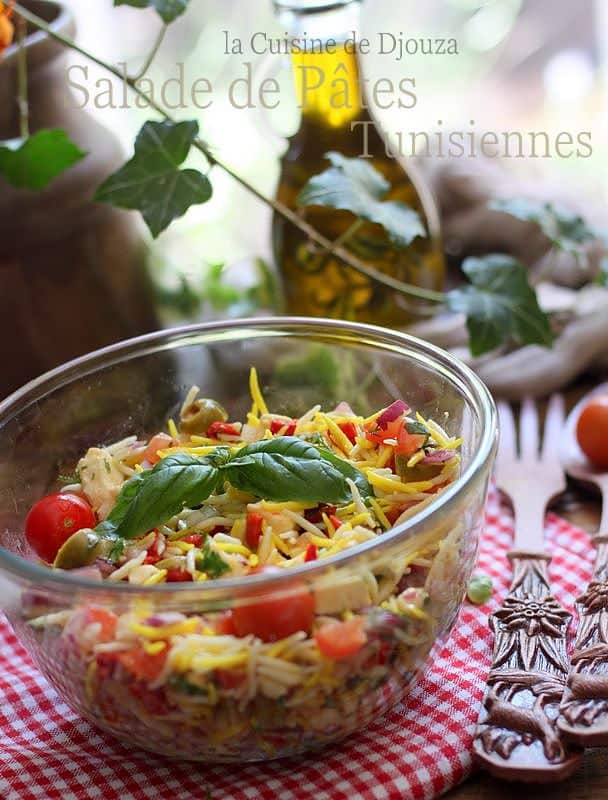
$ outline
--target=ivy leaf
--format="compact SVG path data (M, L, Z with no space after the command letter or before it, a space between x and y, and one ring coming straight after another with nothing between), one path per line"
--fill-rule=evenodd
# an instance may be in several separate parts
M140 210L155 239L176 218L183 216L190 206L207 202L213 193L209 179L198 171L190 169L180 170L180 166L185 160L200 129L196 121L174 122L149 122L145 123L136 139L134 156L128 163L107 179L97 191L95 200L122 208Z
M537 224L553 245L559 249L575 253L581 251L581 245L598 237L597 233L585 222L584 218L549 202L542 202L520 198L504 200L496 200L491 202L489 207L494 210L502 211L523 221Z
M348 158L336 152L330 152L325 155L332 165L325 171L311 178L299 193L297 200L299 206L315 205L350 211L358 217L381 225L394 245L401 248L407 247L417 236L426 237L426 230L418 213L404 203L384 200L391 188L390 182L363 158Z
M520 344L538 344L551 347L553 339L548 317L539 306L535 291L529 284L526 269L509 255L495 254L479 258L465 259L463 270L470 280L472 285L450 291L447 295L448 307L453 311L466 313L472 355L478 356L495 348L509 338L513 338Z
M87 155L68 138L67 133L61 129L46 129L37 132L24 141L19 139L0 147L0 173L16 188L38 191L43 189L61 174Z
M190 0L114 0L114 6L128 5L137 8L144 8L153 7L162 19L164 23L169 24L185 12L189 4Z

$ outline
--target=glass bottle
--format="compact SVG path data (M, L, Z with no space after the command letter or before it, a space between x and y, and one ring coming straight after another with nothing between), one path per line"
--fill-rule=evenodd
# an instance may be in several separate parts
M346 247L378 270L416 286L437 290L443 287L445 267L440 239L438 214L433 198L410 165L387 154L387 146L373 118L361 78L359 56L351 42L358 25L359 0L274 0L278 17L292 41L335 40L337 46L323 47L322 52L292 52L291 57L301 118L299 129L291 138L282 162L277 198L294 210L298 193L311 177L330 167L324 155L333 150L350 157L363 155L363 127L368 133L368 162L385 176L393 188L385 199L404 202L419 213L427 230L427 237L417 237L406 249L395 249L379 225L365 223L349 234L354 218L349 212L313 206L299 211L304 218L330 240L343 239ZM286 310L290 314L343 318L395 327L404 326L414 318L416 306L411 299L362 275L314 245L294 226L275 213L273 221L274 254L284 287ZM348 103L337 98L333 77L342 79L339 85L348 87ZM321 73L324 77L321 87L313 88L320 80ZM302 87L306 75L307 89Z

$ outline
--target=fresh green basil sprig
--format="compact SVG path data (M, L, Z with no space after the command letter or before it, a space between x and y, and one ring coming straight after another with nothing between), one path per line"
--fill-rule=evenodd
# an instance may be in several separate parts
M162 459L152 470L135 475L124 485L108 518L96 527L95 531L100 537L115 539L133 539L164 523L184 508L198 506L227 481L236 488L257 497L279 502L288 501L339 503L350 501L351 493L347 479L354 481L363 497L372 496L372 490L365 476L353 466L334 455L329 449L315 446L296 437L283 436L246 445L233 454L224 446L205 458L179 453Z

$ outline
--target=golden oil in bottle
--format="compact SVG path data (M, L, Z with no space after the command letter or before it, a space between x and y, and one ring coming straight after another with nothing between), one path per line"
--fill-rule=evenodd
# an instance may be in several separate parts
M357 23L358 1L276 0L275 5L286 28L301 44L291 55L301 121L282 161L277 198L293 209L300 191L310 178L330 167L325 154L332 150L348 157L362 156L366 145L369 163L387 179L392 188L385 200L402 201L419 213L427 231L427 237L418 237L406 248L396 248L379 225L366 222L353 226L355 219L350 212L315 206L300 209L303 218L332 241L339 240L354 254L377 270L405 282L433 290L441 290L444 278L444 261L438 229L438 216L432 197L408 165L388 154L386 144L369 112L361 77L358 55L351 39ZM333 317L398 327L413 321L416 306L411 299L366 277L309 241L296 227L276 214L272 223L275 256L283 284L287 312L296 315ZM309 52L304 36L323 38L329 47Z

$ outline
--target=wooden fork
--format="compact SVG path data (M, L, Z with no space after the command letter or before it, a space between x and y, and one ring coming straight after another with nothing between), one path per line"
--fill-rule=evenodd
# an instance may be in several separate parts
M562 740L556 722L568 668L565 640L571 616L551 595L547 572L550 557L544 548L544 521L547 504L565 489L566 484L558 453L558 445L564 424L563 398L554 395L549 402L542 447L539 453L539 427L537 410L532 399L523 400L519 423L519 454L514 418L509 406L499 402L500 436L496 474L497 485L512 502L515 518L515 535L512 550L507 554L514 568L510 590L500 609L491 615L489 622L495 636L493 661L474 741L475 756L481 766L502 779L533 782L551 782L561 780L573 772L581 761L581 750L569 748Z

